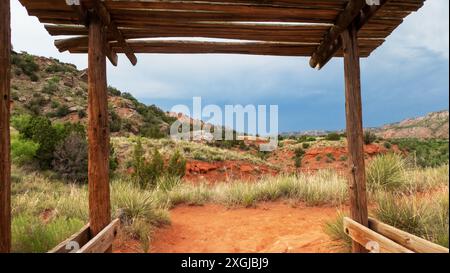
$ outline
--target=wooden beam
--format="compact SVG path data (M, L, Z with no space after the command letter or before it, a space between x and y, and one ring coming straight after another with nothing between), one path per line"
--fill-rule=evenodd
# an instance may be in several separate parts
M73 37L65 39L57 40L56 39L54 43L57 48L60 52L63 52L68 50L73 47L77 47L81 45L87 45L88 43L88 36L79 36L77 37ZM105 45L105 52L106 56L109 60L114 66L117 66L118 62L118 58L117 53L113 50L108 42L106 42Z
M357 41L357 31L355 25L352 24L349 28L342 33L344 61L345 85L346 126L346 131L348 146L349 185L350 203L350 210L352 219L364 226L368 226L368 212L367 207L366 182L364 156L363 128L362 117L361 89L360 78L360 65L359 60L360 56ZM365 252L365 248L354 241L352 247L353 252Z
M332 35L333 39L329 38L329 39L323 41L322 43L316 50L311 57L310 62L310 66L314 68L320 69L325 66L328 62L336 53L336 52L342 48L342 41L340 35L336 36ZM390 0L380 0L380 4L371 6L367 5L364 6L359 13L359 15L355 17L352 23L356 25L357 31L361 30L370 19ZM391 32L389 30L388 34Z
M417 253L449 253L449 249L426 240L417 236L413 235L381 222L373 218L369 218L369 228L374 231L381 235Z
M91 16L89 28L88 76L88 137L89 143L88 178L89 200L90 229L93 237L100 232L111 222L109 176L109 130L106 71L106 58L105 54L106 32L100 20L95 16Z
M179 24L166 26L159 24L154 24L144 28L121 28L124 38L129 39L155 38L170 37L192 37L215 38L221 38L245 40L273 41L286 42L309 42L318 44L324 31L329 27L325 26L313 26L309 25L295 26L270 26L250 24L233 25L231 24L193 24L187 25ZM87 35L87 30L83 27L51 25L44 26L51 35ZM109 33L110 40L115 39L112 33Z
M59 244L47 253L73 253L77 251L87 243L92 237L90 233L90 229L89 224L87 224L81 228L78 232L74 234L64 241ZM78 245L74 245L75 242ZM80 247L77 250L76 247Z
M344 232L352 238L354 242L358 242L360 246L361 245L365 252L370 251L374 253L413 253L412 251L383 236L365 226L362 225L347 217L344 217L343 223L344 225Z
M10 63L11 47L10 7L10 0L0 1L0 253L8 253L11 249L11 169L10 146L10 87L11 67Z
M342 32L348 28L348 27L358 15L365 4L365 0L350 0L347 6L344 11L339 14L334 24L325 35L321 43L312 55L310 62L311 67L315 67L325 58L328 51L331 46L336 43L337 39Z
M132 64L133 65L137 65L137 59L133 51L129 46L126 41L122 33L118 28L115 23L111 18L109 12L105 6L104 3L98 0L90 0L95 11L102 22L112 34L115 39L122 48L124 53Z
M81 248L76 253L103 253L108 252L111 248L113 242L118 233L119 223L120 225L120 219L115 219L100 232L94 237L90 240Z

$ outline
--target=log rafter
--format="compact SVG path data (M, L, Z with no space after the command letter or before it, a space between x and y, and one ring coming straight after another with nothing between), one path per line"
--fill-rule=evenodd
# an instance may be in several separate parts
M98 0L82 0L79 5L75 5L74 9L78 10L79 17L86 14L88 10L100 19L101 23L105 26L108 32L112 33L114 40L116 40L122 48L123 51L129 60L133 65L136 65L137 59L134 53L127 43L122 33L118 28L115 23L111 18L111 16L109 12L102 1ZM108 58L113 65L117 66L117 53L112 49L108 43L105 46L106 53ZM80 18L85 25L89 23L89 19Z
M84 10L95 11L97 16L101 16L103 24L107 26L108 47L106 53L112 62L117 59L116 53L124 53L135 64L135 53L222 53L312 57L311 62L314 67L322 67L334 56L342 56L342 43L340 39L341 32L351 23L357 26L361 57L368 57L402 21L404 17L420 8L425 0L381 0L382 6L367 6L366 0L175 0L80 0L84 8L77 11L67 5L64 0L18 0L26 7L29 14L38 17L52 36L60 35L69 36L67 40L57 40L55 44L60 51L68 51L74 53L87 53L86 44L83 36L87 36L87 29L82 26L90 23L82 20ZM243 43L241 49L238 44L218 41L199 43L197 38L220 39L232 39ZM170 38L171 42L143 41L157 38ZM298 43L297 50L293 44L288 48L281 43ZM190 43L183 42L179 38L195 39Z
M354 24L357 31L360 31L365 25L389 0L380 0L380 5L369 5L365 4L365 0L356 0L350 2L344 12L340 14L335 24L330 29L325 36L322 42L313 53L310 60L310 66L319 69L325 66L328 62L336 53L336 52L342 48L342 41L340 35L352 24Z

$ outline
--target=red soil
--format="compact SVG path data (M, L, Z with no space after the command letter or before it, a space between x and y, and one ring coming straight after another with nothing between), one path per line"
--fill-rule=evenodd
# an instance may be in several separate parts
M192 182L202 182L211 183L221 181L229 181L238 179L255 180L264 176L277 174L279 172L265 165L254 164L243 161L218 161L214 162L194 161L188 161L186 168L185 180Z
M261 203L255 208L244 208L230 209L217 205L207 205L198 207L186 206L180 206L171 210L171 225L157 230L153 236L155 240L151 243L150 252L161 253L167 253L186 252L190 253L225 252L237 253L248 252L261 252L280 253L291 252L298 253L337 252L341 250L337 245L324 231L324 222L335 218L338 209L331 207L307 207L301 204L296 207L287 203L276 202L274 203ZM135 241L115 245L115 252L134 252L139 251L139 244Z
M241 179L248 180L257 180L265 176L277 175L281 172L287 173L316 171L322 169L332 169L340 171L344 171L347 167L347 147L318 147L316 148L310 148L305 150L305 154L302 160L302 168L296 169L294 161L294 152L288 149L279 149L271 153L266 162L279 167L279 169L272 168L267 165L261 164L256 164L244 161L224 161L208 162L192 160L187 163L185 180L191 182L203 182L208 183L223 182ZM365 157L368 161L375 156L380 154L387 153L389 150L382 146L377 144L364 145ZM399 152L398 147L394 145L391 151ZM244 153L249 151L241 151Z

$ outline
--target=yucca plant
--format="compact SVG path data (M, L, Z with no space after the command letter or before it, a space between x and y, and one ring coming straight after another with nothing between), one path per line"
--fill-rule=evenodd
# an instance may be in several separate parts
M404 160L400 155L393 153L388 153L390 154L380 155L374 158L369 164L366 171L367 175L367 182L369 189L373 191L380 190L390 190L394 191L399 189L404 183L404 178L405 164Z

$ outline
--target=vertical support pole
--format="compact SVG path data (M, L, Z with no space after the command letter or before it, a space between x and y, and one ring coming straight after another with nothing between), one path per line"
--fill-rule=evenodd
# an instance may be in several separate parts
M11 245L11 184L10 139L10 69L11 39L10 16L10 0L2 0L0 3L0 253L10 253Z
M106 32L100 20L95 14L91 14L89 27L88 72L88 131L89 149L88 176L90 229L93 237L110 223L111 219L109 177L109 136L108 113L106 66L105 46L106 42Z
M350 170L349 177L350 210L352 219L365 226L368 226L368 213L367 208L366 185L364 153L361 93L360 73L359 50L357 40L357 30L353 24L347 30L342 33L341 38L343 43L344 59L345 87L346 111L346 131L348 144L349 166ZM353 241L352 248L352 252L367 252L364 247Z

